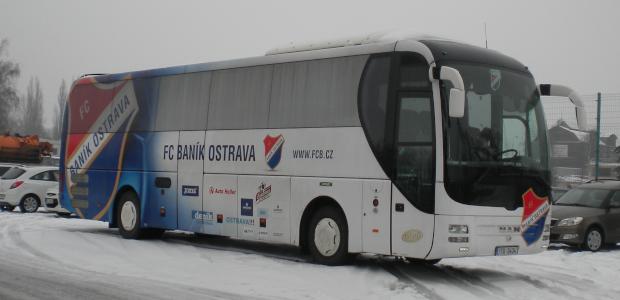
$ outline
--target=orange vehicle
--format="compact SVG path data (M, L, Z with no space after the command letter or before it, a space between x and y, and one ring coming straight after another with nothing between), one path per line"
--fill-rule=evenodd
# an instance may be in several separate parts
M37 135L22 136L16 135L10 135L6 135L0 136L0 161L11 162L40 162L43 156L49 156L52 152L52 145L47 142L40 142Z

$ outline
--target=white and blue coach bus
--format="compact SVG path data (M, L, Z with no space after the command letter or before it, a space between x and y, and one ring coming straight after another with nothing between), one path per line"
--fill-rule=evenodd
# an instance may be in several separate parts
M430 37L389 38L385 35L373 35L358 39L277 49L261 57L106 75L86 76L76 81L71 89L63 126L60 191L62 204L83 218L106 221L126 239L159 236L166 230L180 230L298 246L323 264L340 264L353 253L368 253L431 260L449 257L540 253L549 243L550 172L546 128L540 96L566 90L548 85L538 87L526 66L498 52L457 42Z

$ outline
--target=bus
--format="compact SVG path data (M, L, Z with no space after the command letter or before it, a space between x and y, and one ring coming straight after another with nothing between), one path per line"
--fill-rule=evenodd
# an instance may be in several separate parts
M548 144L541 95L565 94L577 100L570 89L551 85L537 86L527 66L499 52L459 42L428 36L392 37L388 35L370 35L361 38L283 47L268 52L265 56L115 74L84 76L73 83L64 117L61 153L61 203L80 217L107 222L125 238L159 237L166 230L178 230L297 246L319 263L330 265L345 263L352 254L366 253L432 261L452 257L530 254L543 251L549 244L550 177ZM582 107L576 106L577 115L583 115Z

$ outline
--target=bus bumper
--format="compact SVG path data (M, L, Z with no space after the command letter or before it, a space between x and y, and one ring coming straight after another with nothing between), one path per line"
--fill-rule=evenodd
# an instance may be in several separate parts
M426 259L475 256L493 256L535 254L546 250L549 244L549 228L550 218L545 215L545 220L540 222L540 226L521 232L521 217L462 216L436 215L435 232L432 249Z

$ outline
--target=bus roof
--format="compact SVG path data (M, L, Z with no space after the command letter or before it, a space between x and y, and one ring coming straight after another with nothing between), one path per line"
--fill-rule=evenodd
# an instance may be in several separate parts
M336 40L301 44L297 45L293 44L270 50L263 56L237 59L160 68L129 72L98 75L100 74L86 75L79 79L75 84L90 83L92 78L101 83L106 83L129 79L164 76L207 71L253 66L272 64L346 56L361 55L394 51L397 42L403 40L412 40L416 41L433 39L442 40L448 40L427 35L413 34L407 34L383 33Z
M222 61L168 67L121 73L97 75L85 75L74 84L91 84L93 79L100 83L109 83L122 80L141 78L165 76L208 71L273 64L338 57L390 52L394 51L398 42L403 41L427 41L447 42L464 47L477 47L449 39L403 31L397 32L377 33L355 37L309 43L295 44L290 44L270 50L263 56L245 58ZM501 56L503 60L508 57L490 49L484 49L483 52Z

